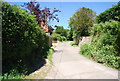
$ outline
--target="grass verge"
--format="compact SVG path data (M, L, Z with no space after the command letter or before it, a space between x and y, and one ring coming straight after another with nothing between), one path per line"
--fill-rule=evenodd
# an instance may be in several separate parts
M54 52L54 49L52 48L50 48L48 52L48 54L47 58L52 65L52 56Z

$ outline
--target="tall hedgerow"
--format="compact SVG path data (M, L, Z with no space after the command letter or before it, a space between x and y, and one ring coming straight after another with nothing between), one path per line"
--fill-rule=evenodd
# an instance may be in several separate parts
M119 44L120 38L120 13L119 15L120 11L120 4L118 1L118 4L113 6L113 7L99 14L96 18L96 20L98 24L94 25L93 36L92 41L90 45L83 45L81 48L81 54L93 59L94 60L100 63L105 64L114 68L119 69L120 69L120 42Z
M100 63L105 64L114 68L119 69L120 69L120 61L119 63L120 57L120 42L119 44L120 38L120 22L116 21L110 21L112 22L107 22L94 25L94 33L92 41L90 45L83 45L81 48L81 54L93 59L94 60Z
M32 67L39 61L47 56L47 52L49 48L48 41L49 38L48 37L41 29L38 25L34 17L36 16L31 15L24 10L19 8L15 5L11 5L5 2L3 2L2 5L2 46L3 46L2 50L3 72L4 74L10 70L15 67L19 68L19 72L20 70L20 68L27 67L31 66ZM28 68L27 69L28 71Z

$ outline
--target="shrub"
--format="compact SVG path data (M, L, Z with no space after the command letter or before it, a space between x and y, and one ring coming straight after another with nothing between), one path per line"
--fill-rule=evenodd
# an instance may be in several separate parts
M41 29L38 25L34 17L36 16L31 15L24 10L19 8L18 9L16 5L11 5L5 2L3 2L2 5L2 41L3 47L2 52L3 56L2 61L3 59L3 73L8 72L12 67L13 69L15 64L15 67L20 67L19 70L20 72L20 68L23 69L21 68L25 69L24 66L26 67L34 65L38 62L35 61L39 61L44 58L47 57L47 52L49 48L48 39L49 39L48 37Z
M66 41L67 40L65 36L61 36L60 34L54 34L56 33L52 34L53 40L55 40L58 39L56 40L63 42L61 41Z
M92 41L90 45L83 45L81 48L81 54L87 56L91 56L88 58L91 58L96 61L100 63L102 63L112 67L118 69L120 68L119 57L120 59L120 43L119 45L120 37L120 22L115 21L111 21L109 22L108 22L97 24L94 26L94 33Z
M81 51L80 50L81 54L86 56L90 55L89 52L89 45L88 44L84 44L83 46L82 44Z

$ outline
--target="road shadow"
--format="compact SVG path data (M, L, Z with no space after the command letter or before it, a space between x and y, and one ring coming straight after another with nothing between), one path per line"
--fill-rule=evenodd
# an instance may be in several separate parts
M7 76L11 75L11 71L13 73L13 75L15 75L19 73L19 74L21 73L25 75L28 75L36 71L36 70L40 69L42 67L46 64L46 60L45 59L43 59L39 61L35 61L34 64L33 63L29 62L29 64L26 64L26 63L16 63L16 62L12 62L12 63L6 62L4 61L4 62L2 62L2 76L7 73ZM12 63L14 63L12 64Z
M34 72L42 67L46 64L46 60L44 59L42 60L33 66L29 67L29 72L26 74L28 75Z

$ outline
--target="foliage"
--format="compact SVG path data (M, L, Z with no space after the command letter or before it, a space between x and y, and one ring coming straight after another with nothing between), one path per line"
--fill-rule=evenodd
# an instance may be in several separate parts
M23 77L24 75L23 74L18 72L18 70L14 69L10 70L10 73L5 73L2 77L1 75L1 79L19 79Z
M58 39L59 41L72 40L72 38L71 33L69 29L64 29L64 27L62 26L57 26L56 30L55 30L53 35L52 35L54 39Z
M57 26L56 30L55 31L56 34L61 34L59 35L67 37L67 31L69 30L63 28L65 27L62 26Z
M37 23L34 17L36 16L31 15L24 10L22 9L17 8L17 6L15 5L11 5L5 2L3 2L2 5L2 39L3 49L2 47L3 52L2 50L3 57L2 60L3 61L3 65L2 65L4 69L2 70L4 75L5 72L9 74L11 70L18 70L18 73L23 73L27 74L31 72L33 70L29 69L35 66L33 65L36 65L37 61L43 60L42 59L47 57L47 51L49 50L49 46L48 41L49 37L45 34L37 24Z
M78 46L74 41L69 44L72 46Z
M70 28L68 31L67 29L67 40L72 41L73 41L73 37L72 39L73 36L72 31Z
M95 22L95 16L96 16L94 11L88 8L83 7L79 9L79 10L74 13L72 17L70 17L69 23L69 27L70 27L73 34L73 38L79 38L81 36L88 36L89 34L89 28L91 28Z
M89 50L90 52L89 47L89 45L87 44L83 44L81 47L81 51L80 51L82 55L87 56L85 57L90 57Z
M57 16L59 15L55 14L57 12L61 12L55 8L53 9L55 10L51 11L50 8L44 8L44 9L40 7L40 4L38 2L34 1L31 0L30 2L26 3L23 4L25 5L21 5L26 8L26 9L30 14L35 15L35 17L38 22L38 23L43 22L46 24L47 22L48 24L48 21L56 19L59 23L59 20Z
M62 35L54 33L52 34L53 40L57 40L63 42L61 41L66 41L67 40L65 36L60 36Z
M103 22L111 20L120 21L120 13L119 15L120 11L120 2L116 5L115 5L111 8L101 13L96 17L97 23Z
M47 57L51 64L52 62L52 56L54 51L55 50L51 48L50 50L49 48L48 55Z
M94 33L92 41L90 45L83 45L81 48L81 54L87 56L100 63L102 63L117 69L120 69L120 61L119 63L120 57L120 43L119 45L120 37L120 22L114 21L109 21L111 22L107 22L94 25Z

